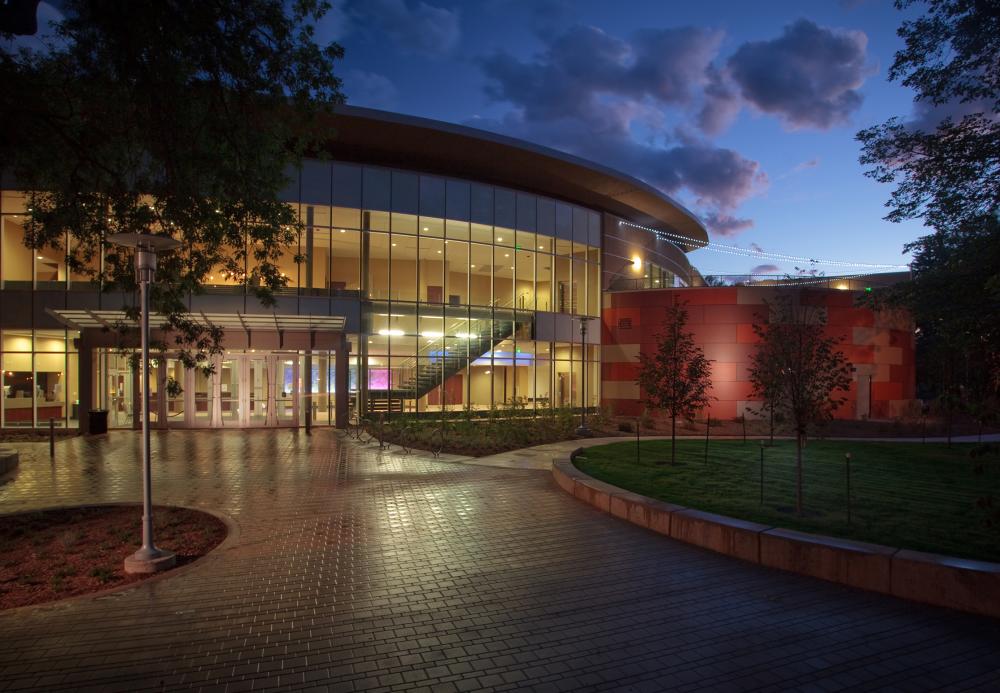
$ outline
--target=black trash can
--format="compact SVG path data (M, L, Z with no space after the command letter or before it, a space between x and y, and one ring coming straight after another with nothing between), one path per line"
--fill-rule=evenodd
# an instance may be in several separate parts
M88 412L89 434L103 434L108 432L108 410L104 409L93 409Z

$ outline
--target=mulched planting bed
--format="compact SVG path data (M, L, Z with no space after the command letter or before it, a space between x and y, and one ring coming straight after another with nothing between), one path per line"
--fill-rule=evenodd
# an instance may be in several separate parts
M84 508L70 508L0 516L0 610L57 600L141 581L153 575L129 575L124 572L123 560L141 545L141 505L121 505ZM183 566L207 554L226 537L226 524L211 514L183 508L154 506L154 537L157 546L177 553L177 566Z

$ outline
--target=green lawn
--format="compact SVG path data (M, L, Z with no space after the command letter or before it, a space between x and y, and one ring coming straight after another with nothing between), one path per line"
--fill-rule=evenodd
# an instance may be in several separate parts
M620 487L680 505L782 527L962 557L1000 561L1000 527L986 527L984 512L976 507L976 499L990 494L1000 504L1000 460L990 456L985 475L975 475L969 453L973 446L955 444L949 449L945 444L809 441L804 453L804 516L795 515L795 446L793 441L779 441L764 450L764 496L761 504L760 449L758 441L711 441L706 463L704 441L678 441L676 466L670 466L670 441L642 441L638 464L635 441L592 447L576 458L576 465L587 474ZM851 520L848 524L845 455L851 451Z

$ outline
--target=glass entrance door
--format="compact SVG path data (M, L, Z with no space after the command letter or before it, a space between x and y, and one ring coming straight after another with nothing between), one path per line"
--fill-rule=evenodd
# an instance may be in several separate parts
M267 356L245 356L241 358L244 362L245 387L241 388L247 399L246 408L246 419L243 425L254 426L264 426L267 422L269 403L272 393L271 381Z
M220 389L219 396L220 404L219 421L217 425L221 427L241 427L241 415L243 411L241 404L241 362L238 357L227 357L222 357L218 370L218 375L220 382Z
M235 428L246 427L298 426L300 421L302 387L300 373L300 356L295 353L227 353L213 358L214 373L207 375L203 371L185 369L181 361L170 357L150 360L150 424L156 428L227 427ZM130 425L132 418L132 403L133 375L123 356L120 365L109 357L106 362L105 382L111 426L122 427ZM170 393L167 385L171 379L182 387L179 393Z

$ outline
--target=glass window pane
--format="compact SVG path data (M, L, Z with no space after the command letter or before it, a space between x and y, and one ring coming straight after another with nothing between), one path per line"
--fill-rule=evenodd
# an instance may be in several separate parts
M555 228L555 237L571 241L573 237L572 232L572 208L568 205L561 203L556 203L555 216L556 227Z
M515 206L515 195L513 191L497 187L494 191L494 226L513 229L516 223Z
M326 227L330 226L330 207L317 205L303 205L298 213L300 220L304 225L309 226L309 225Z
M5 287L12 288L18 287L23 288L30 287L33 274L34 256L31 250L24 245L25 234L23 224L26 218L22 215L4 215L0 220L2 239L2 278Z
M445 241L446 270L445 274L446 284L445 291L448 305L463 305L468 303L469 249L469 243L453 240Z
M587 278L587 290L588 296L587 315L600 316L601 312L600 281L600 267L596 262L592 262L587 265L588 280Z
M554 286L556 292L554 306L555 312L566 313L571 313L572 309L571 268L571 263L568 257L557 256L553 259L555 263Z
M513 282L514 268L513 249L497 246L494 250L494 304L499 307L509 308L513 307Z
M491 288L493 259L492 258L492 246L473 243L470 246L470 295L469 300L470 304L483 306L490 305L492 301L492 293Z
M362 198L361 193L362 185L361 166L334 162L332 166L332 190L333 196L332 203L335 207L334 215L336 219L336 207L343 209L358 209L362 207ZM356 224L348 228L358 228Z
M363 168L363 185L362 189L364 202L363 207L368 210L382 211L386 212L390 211L390 171L386 169L367 167Z
M64 288L67 276L66 270L65 249L64 243L59 243L58 247L48 247L32 251L35 255L35 279L37 287L45 289Z
M516 290L516 307L521 310L535 310L535 252L531 250L521 250L516 252L515 274Z
M417 234L418 221L417 216L413 214L393 213L391 217L392 232L396 233Z
M498 226L494 228L494 244L512 248L515 244L515 237L514 230L511 228Z
M522 193L518 193L516 197L516 229L533 232L536 228L536 196Z
M477 184L471 184L470 208L470 221L476 224L488 226L492 226L494 222L494 214L493 191L492 186Z
M325 205L330 203L331 191L331 167L330 162L306 159L302 163L300 178L300 190L298 199L303 202Z
M34 359L35 368L34 379L37 419L38 425L46 425L50 418L55 419L56 425L63 426L66 415L66 358L65 353L36 353Z
M470 234L470 226L468 221L459 221L448 219L446 222L446 236L450 239L469 240Z
M535 402L539 408L551 406L551 382L552 378L550 344L543 342L537 342L534 356L535 368L534 372L535 378Z
M418 209L417 174L393 170L391 175L392 179L392 211L406 213L410 215L417 215Z
M446 184L446 218L457 220L468 222L470 218L470 184L463 181L448 180Z
M288 288L299 286L299 263L295 262L295 257L298 252L298 243L288 248L285 248L275 262L277 270L285 281L285 287Z
M471 240L479 243L492 244L493 242L493 227L488 225L473 223L471 225Z
M357 291L360 287L360 232L342 229L337 229L332 233L331 248L331 271L330 288L334 295L344 291Z
M368 264L367 287L368 297L375 299L387 299L389 295L389 234L370 232L365 235L368 247Z
M572 262L572 295L571 308L570 312L573 314L581 314L585 312L586 296L586 263L576 260Z
M0 212L7 214L20 214L25 212L27 207L27 199L24 192L18 191L4 190L0 195Z
M444 218L446 214L445 197L445 179L427 175L420 175L420 203L419 212L421 216Z
M424 302L435 304L444 304L444 241L440 239L420 236L420 267L419 271L420 291L419 295Z
M391 241L391 269L389 279L391 283L390 294L393 300L410 301L417 301L417 237L405 235L392 234Z
M438 238L444 237L444 218L420 216L420 235Z
M535 282L535 290L536 310L541 311L553 311L552 294L553 256L537 252L536 257Z
M362 213L362 228L366 230L385 231L389 231L390 227L390 212L367 210Z
M331 247L330 229L307 227L302 231L302 253L305 260L300 269L302 275L302 284L304 288L316 290L317 293L325 293L329 287L330 277Z
M75 237L70 235L69 240L71 252L81 265L79 269L71 269L69 275L71 288L84 289L94 288L94 278L100 271L101 257L99 252L92 245L89 249L90 257L86 255L85 249Z
M332 214L331 225L336 228L351 229L360 229L360 209L356 208L336 207L332 207Z
M34 379L31 353L11 353L4 351L2 359L3 404L3 424L7 427L31 427L33 423L33 403ZM8 339L6 331L4 337L5 343ZM26 339L30 342L30 336Z

